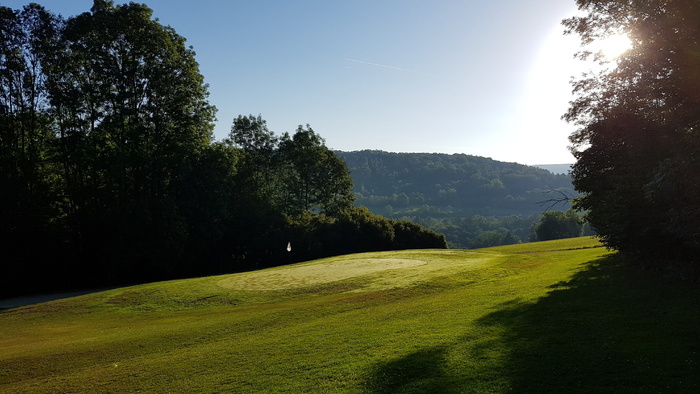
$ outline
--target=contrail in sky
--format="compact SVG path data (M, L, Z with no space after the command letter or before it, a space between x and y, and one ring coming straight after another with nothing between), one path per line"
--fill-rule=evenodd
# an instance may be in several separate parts
M368 65L395 70L407 72L413 72L412 70L396 67L380 64L374 63L358 60L345 58L344 60L350 62L351 62Z

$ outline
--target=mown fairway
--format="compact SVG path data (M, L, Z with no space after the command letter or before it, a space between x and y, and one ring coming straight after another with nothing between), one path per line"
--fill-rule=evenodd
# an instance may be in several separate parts
M576 239L470 251L450 250L406 251L345 256L250 273L158 283L113 290L0 312L0 392L375 392L379 393L418 392L698 392L700 388L700 293L695 286L646 279L619 266L593 239Z

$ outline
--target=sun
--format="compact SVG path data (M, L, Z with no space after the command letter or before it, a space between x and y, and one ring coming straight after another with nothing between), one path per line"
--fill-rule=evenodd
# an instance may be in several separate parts
M613 34L603 39L596 41L591 45L595 51L599 51L609 60L613 60L618 58L631 48L632 42L626 34Z

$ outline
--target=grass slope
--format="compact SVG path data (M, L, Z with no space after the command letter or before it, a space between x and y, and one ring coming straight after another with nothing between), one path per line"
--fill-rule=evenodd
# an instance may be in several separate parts
M700 388L700 291L683 285L647 280L624 269L592 239L581 238L477 250L431 250L373 253L345 256L248 273L166 282L117 289L0 312L0 392L371 392L375 393L422 392L697 392Z

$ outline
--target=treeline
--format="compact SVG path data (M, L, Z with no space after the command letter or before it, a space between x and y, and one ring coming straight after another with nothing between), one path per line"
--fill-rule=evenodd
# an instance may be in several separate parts
M416 153L392 153L380 151L366 150L354 152L335 152L348 164L355 187L354 192L357 205L368 207L372 212L396 219L408 220L444 234L451 247L466 248L477 248L540 240L535 229L542 219L541 215L546 209L567 210L572 206L568 204L551 204L546 201L565 196L572 198L577 196L568 174L554 174L544 169L512 163L505 163L482 157L460 154ZM587 227L585 234L592 233Z
M629 263L676 276L700 279L700 94L700 45L700 3L696 1L651 1L633 0L626 2L606 0L601 1L578 1L581 15L563 21L569 33L579 35L583 44L616 32L625 33L631 39L631 48L617 59L609 59L586 52L581 52L581 58L603 63L602 71L585 75L572 83L576 96L565 116L567 120L580 128L570 136L578 160L573 169L574 184L583 194L575 206L588 212L588 219L597 230L606 246L619 250Z
M208 92L192 51L175 31L152 20L152 11L143 4L114 5L111 1L95 0L91 11L65 19L33 3L18 11L0 6L0 262L0 295L119 284L250 269L336 254L373 250L445 246L444 237L411 223L381 218L353 205L352 183L346 165L324 145L323 139L308 126L276 136L259 116L237 117L228 140L213 142L212 134L215 108L207 102ZM285 250L291 241L292 252Z

